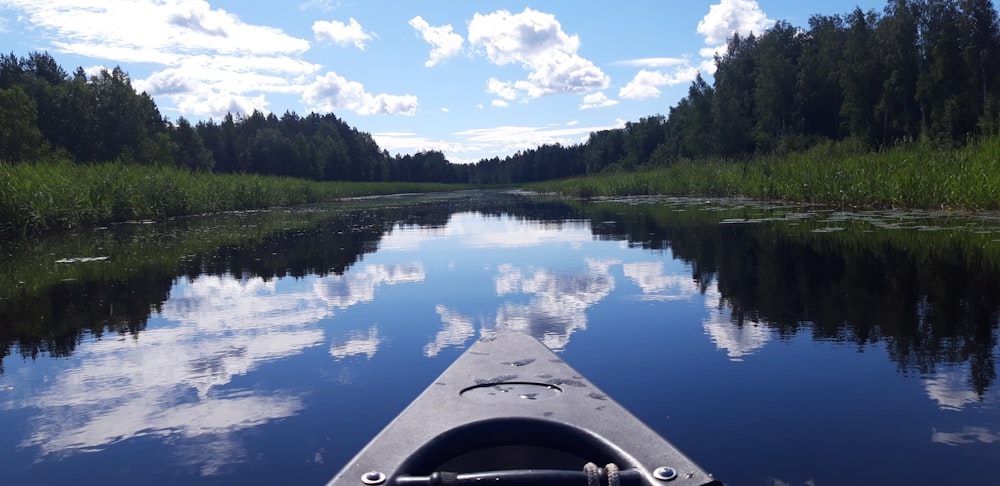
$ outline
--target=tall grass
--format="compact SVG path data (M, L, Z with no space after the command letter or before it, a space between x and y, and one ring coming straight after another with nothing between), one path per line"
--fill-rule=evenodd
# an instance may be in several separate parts
M179 169L121 164L77 165L67 162L41 164L0 164L0 234L27 234L48 229L94 223L98 224L139 219L159 219L184 215L311 203L356 196L449 190L458 189L455 185L424 183L386 183L318 182L289 178L252 175L228 175L197 173Z
M869 153L853 150L841 150L835 145L820 146L806 152L758 158L744 162L712 161L683 162L668 167L632 173L601 174L595 176L532 184L527 189L586 197L601 196L658 195L739 196L766 199L776 199L844 206L929 208L959 208L975 210L1000 210L1000 137L993 137L960 149L936 149L920 143L879 153Z

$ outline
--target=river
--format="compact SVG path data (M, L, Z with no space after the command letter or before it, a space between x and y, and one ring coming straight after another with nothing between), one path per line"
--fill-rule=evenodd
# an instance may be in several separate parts
M752 201L644 198L585 202L494 192L372 198L306 207L131 223L0 245L0 484L322 484L476 339L504 331L533 335L718 478L729 484L984 484L1000 478L1000 393L996 380L1000 310L1000 219L997 215L898 211L847 211Z

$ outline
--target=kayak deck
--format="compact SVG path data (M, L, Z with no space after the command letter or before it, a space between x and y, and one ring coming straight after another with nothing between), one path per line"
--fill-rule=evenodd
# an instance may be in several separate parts
M477 341L335 476L328 485L467 484L595 484L701 485L722 484L587 380L536 339L523 334L507 333Z

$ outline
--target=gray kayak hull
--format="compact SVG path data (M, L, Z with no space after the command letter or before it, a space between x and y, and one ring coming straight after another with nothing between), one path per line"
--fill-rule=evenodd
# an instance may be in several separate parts
M436 380L331 479L328 485L403 484L553 484L610 484L687 485L722 484L582 376L541 343L528 335L508 333L478 340Z

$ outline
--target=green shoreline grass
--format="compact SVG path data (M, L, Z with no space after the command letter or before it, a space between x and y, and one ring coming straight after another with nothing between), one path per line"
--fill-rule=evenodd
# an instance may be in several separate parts
M803 153L758 158L745 162L689 161L651 170L607 174L527 184L524 189L582 197L646 195L681 195L715 197L746 197L840 206L1000 210L1000 135L957 149L935 149L916 143L877 154L854 150L846 143L821 145ZM281 177L195 173L185 170L114 163L81 166L63 162L51 164L0 164L0 235L22 235L75 226L313 203L358 196L456 190L470 187L456 184L381 182L319 182Z
M384 182L319 182L283 177L198 173L185 170L114 163L91 165L77 165L67 162L50 164L0 164L0 236L33 234L43 231L89 224L100 224L133 220L161 219L178 216L323 202L347 197L456 190L467 187L455 184Z
M745 197L842 206L927 209L936 208L979 210L1000 210L1000 137L995 136L959 149L933 149L921 144L901 147L879 153L860 153L843 144L822 145L803 153L758 158L745 162L707 161L683 162L668 167L629 173L615 173L528 184L524 189L582 197L645 195L679 195L725 197Z

